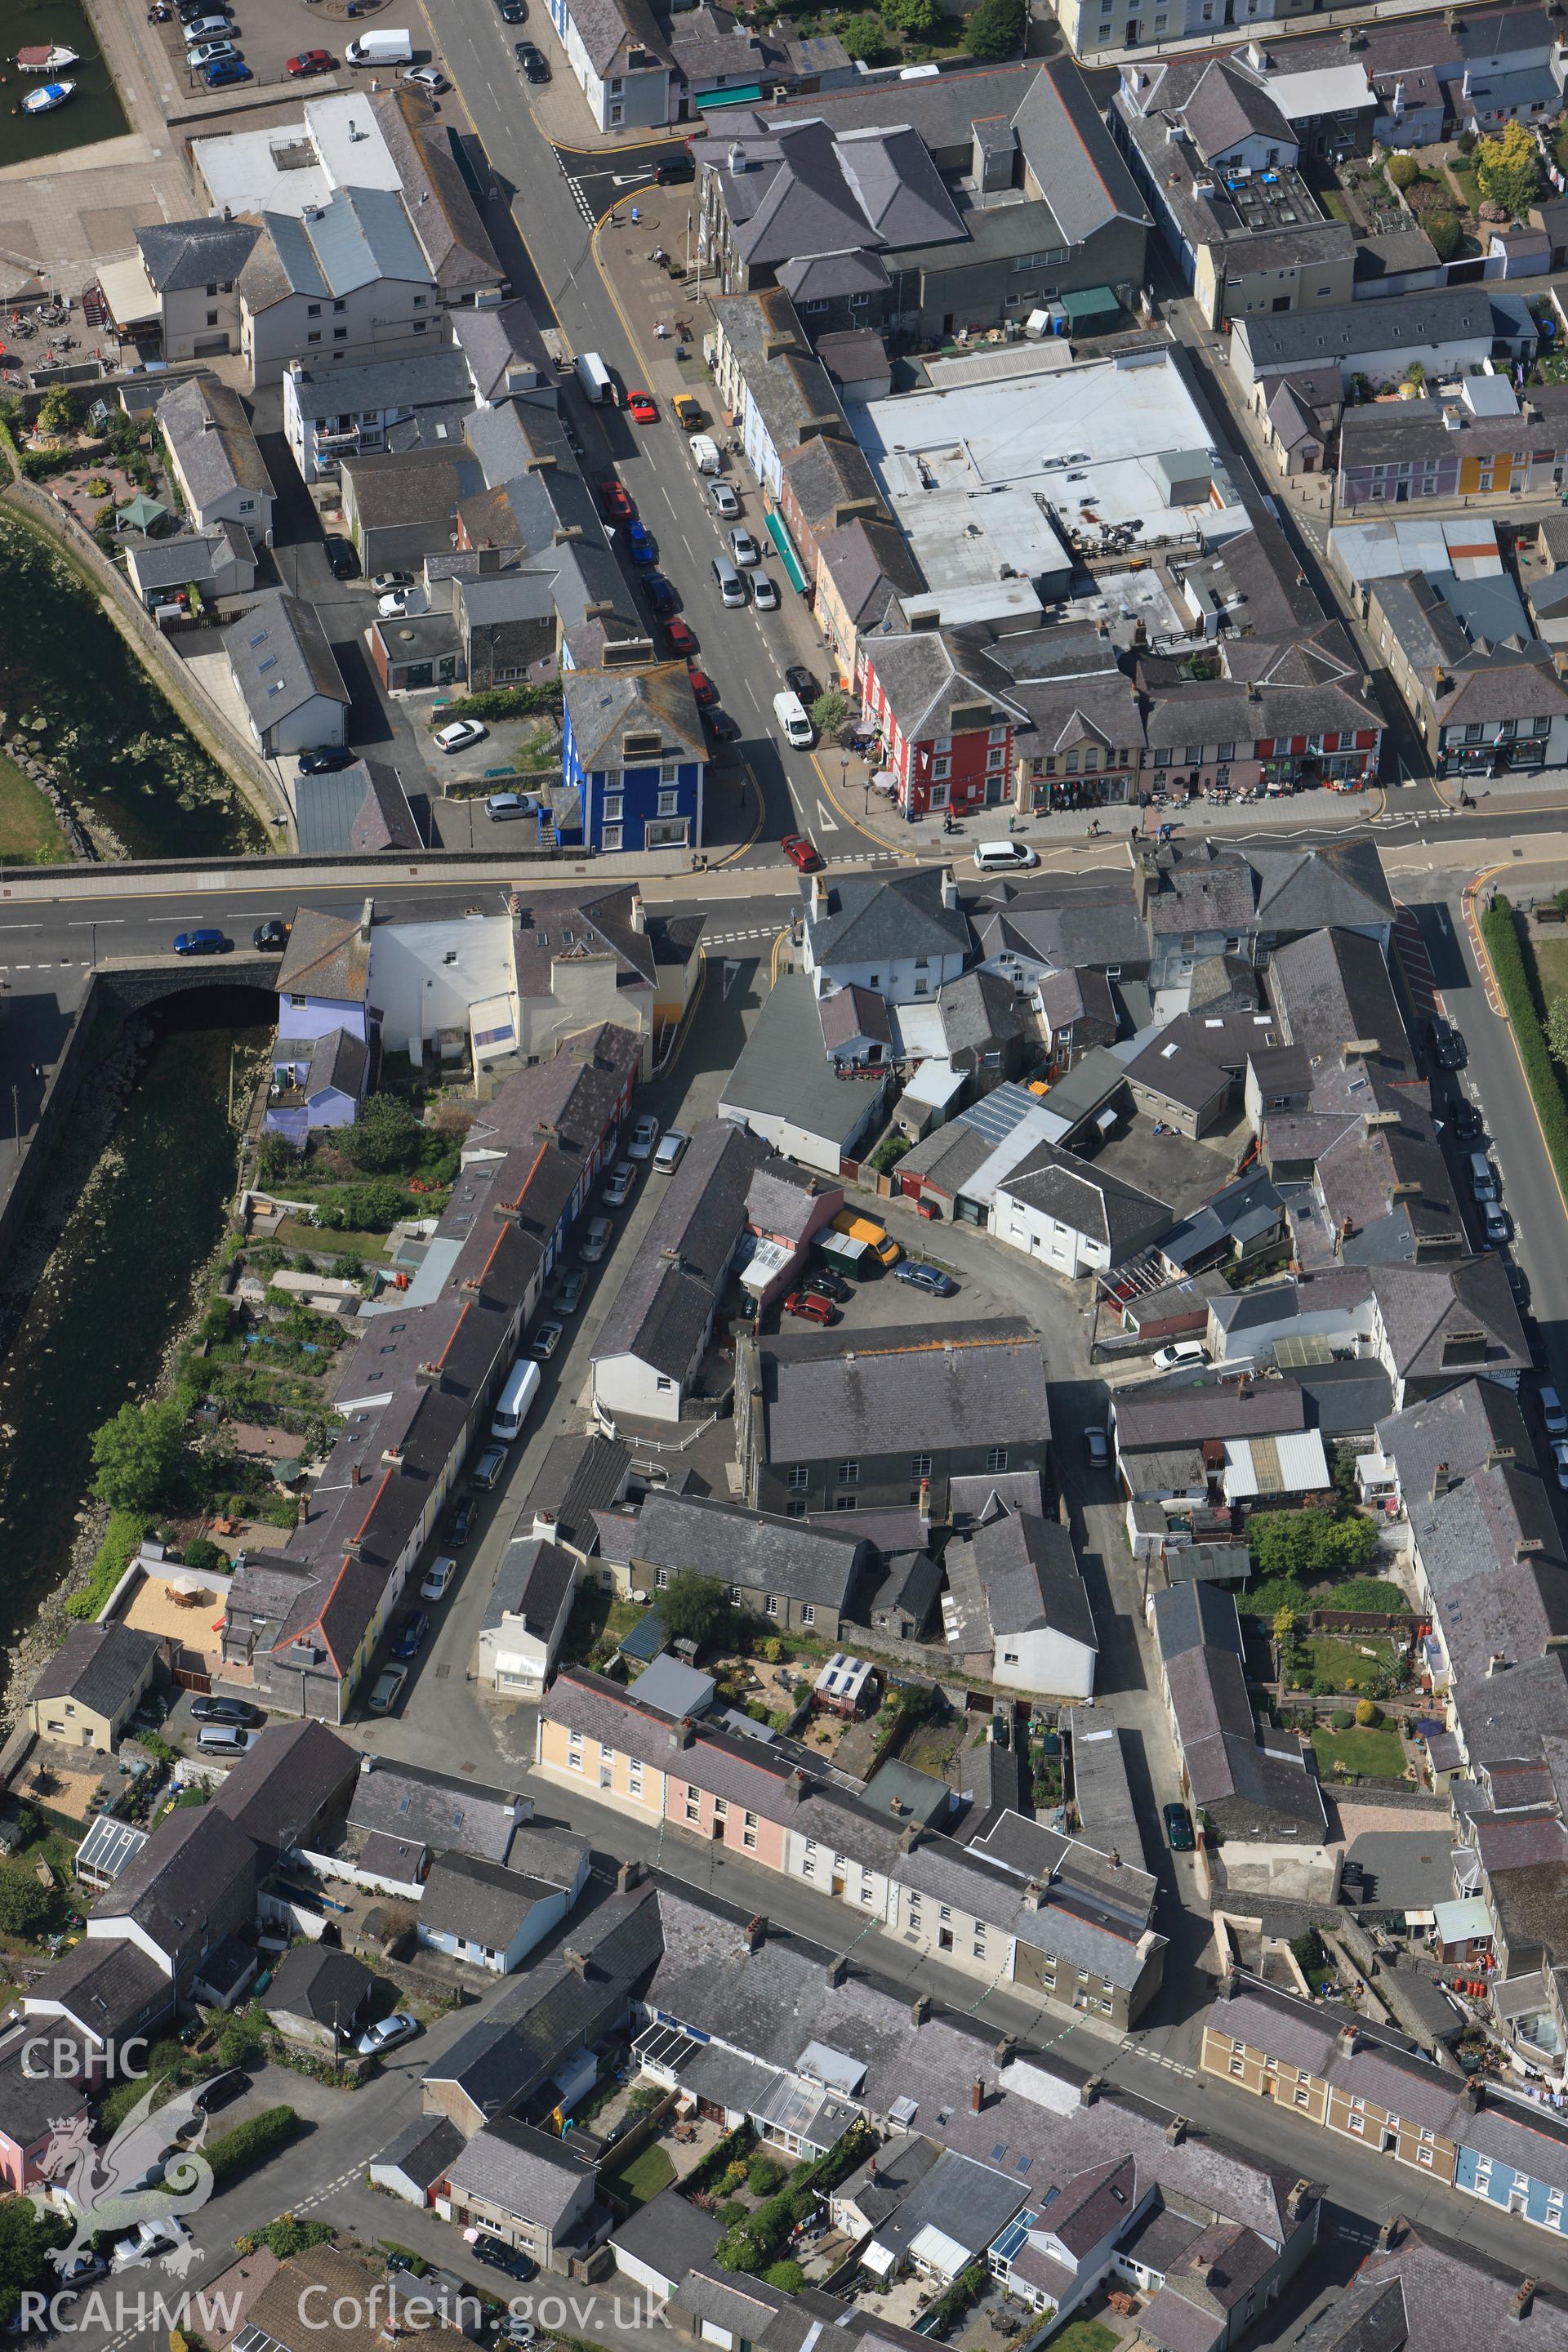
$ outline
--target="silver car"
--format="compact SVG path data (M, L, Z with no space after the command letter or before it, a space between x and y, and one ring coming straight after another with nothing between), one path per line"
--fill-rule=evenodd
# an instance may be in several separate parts
M757 567L761 561L761 551L757 541L751 532L743 528L736 527L728 533L728 543L732 562L742 570Z
M710 478L708 485L710 500L717 514L723 520L729 520L738 518L742 512L741 501L731 486L727 482Z
M610 1220L603 1216L592 1219L585 1229L580 1250L582 1262L590 1265L598 1263L605 1255L613 1235L614 1229Z

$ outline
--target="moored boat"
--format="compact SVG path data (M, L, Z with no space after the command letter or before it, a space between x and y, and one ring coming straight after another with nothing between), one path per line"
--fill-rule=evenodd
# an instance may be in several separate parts
M23 113L38 114L56 110L75 94L77 85L72 81L51 82L24 98L21 103Z
M80 62L79 54L63 45L26 47L16 53L16 63L18 69L25 73L55 73Z

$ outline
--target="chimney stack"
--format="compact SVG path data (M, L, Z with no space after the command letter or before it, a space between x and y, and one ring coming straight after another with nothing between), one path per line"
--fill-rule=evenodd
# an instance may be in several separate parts
M1449 1482L1449 1465L1444 1460L1435 1465L1433 1476L1433 1499L1436 1500L1447 1492Z
M919 2027L930 2018L932 2004L930 1995L921 1991L910 2005L910 2018L912 2025Z
M1396 2245L1405 2230L1404 2217L1395 2211L1385 2218L1380 2227L1377 2237L1377 2246L1382 2250L1388 2250Z
M1340 2050L1346 2056L1353 2056L1359 2045L1357 2025L1352 2021L1341 2028L1337 2038Z
M642 1868L640 1861L635 1858L628 1858L619 1864L616 1874L616 1888L618 1893L626 1893L636 1887L641 1881Z
M1093 2105L1104 2084L1104 2076L1097 2072L1087 2076L1080 2086L1080 2105L1086 2107Z
M949 910L956 910L959 905L959 895L954 871L951 866L942 869L942 901L943 908Z
M981 2114L984 2105L984 2084L983 2078L975 2078L972 2086L971 2102L973 2114Z
M1531 2279L1527 2277L1521 2281L1508 2311L1510 2317L1516 2321L1522 2321L1529 2315L1532 2304L1536 2283Z
M756 1915L748 1922L744 1934L745 1948L752 1954L761 1948L765 1940L768 1922L764 1915Z
M834 1958L829 1963L825 1973L826 1982L828 1989L836 1989L842 1986L846 1980L847 1967L846 1956L840 1955Z
M363 902L358 929L359 938L362 943L368 944L371 939L374 915L374 898L366 897Z
M531 1531L535 1539L545 1541L554 1541L558 1523L556 1511L542 1507L535 1510Z
M586 1955L574 1948L566 1948L563 1953L563 1958L569 1969L581 1979L586 1979L588 1972L588 1962Z
M1293 2225L1299 2221L1307 2204L1314 2199L1316 2192L1311 2182L1305 2179L1299 2179L1293 2184L1286 2199L1285 2214L1287 2221Z
M639 935L646 935L647 923L645 902L640 893L634 893L631 900L630 916L631 927L634 932Z
M669 1735L669 1743L673 1748L683 1749L692 1746L693 1733L690 1724L685 1720L671 1725Z
M994 2063L1000 2068L1006 2066L1011 2061L1016 2047L1016 2037L1005 2033L994 2046Z
M1184 2138L1187 2126L1186 2119L1180 2116L1173 2116L1166 2126L1165 2137L1167 2144L1173 2147L1180 2146Z

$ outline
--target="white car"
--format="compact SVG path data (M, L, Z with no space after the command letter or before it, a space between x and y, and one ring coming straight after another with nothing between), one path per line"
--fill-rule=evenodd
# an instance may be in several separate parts
M412 67L402 72L399 78L402 83L435 94L447 90L449 85L446 78L438 68L432 65Z
M1545 1430L1550 1436L1568 1435L1568 1412L1564 1412L1556 1389L1550 1385L1541 1387L1539 1394Z
M685 1132L673 1128L666 1131L654 1155L652 1166L656 1173L669 1173L676 1168L689 1142L689 1136Z
M625 1204L634 1188L636 1180L636 1168L630 1160L623 1160L616 1163L601 1192L601 1199L607 1208L617 1209Z
M1560 1439L1552 1443L1552 1451L1559 1486L1568 1491L1568 1439Z
M602 1216L592 1219L585 1229L579 1254L583 1264L595 1264L603 1259L613 1237L614 1229L610 1219Z
M355 2045L358 2054L364 2056L379 2055L415 2037L420 2030L417 2021L410 2014L395 2011L363 2032Z
M486 740L489 730L482 723L468 719L459 719L437 730L434 738L436 747L444 753L453 753Z
M391 590L381 595L378 602L378 616L384 619L401 617L407 613L412 588L399 587Z
M778 609L780 603L780 593L776 581L770 575L759 571L752 582L752 599L755 608L760 611L771 611Z
M627 1150L630 1159L635 1161L647 1160L651 1156L659 1134L659 1125L657 1118L649 1115L645 1115L637 1121ZM1563 1426L1568 1430L1568 1422Z
M457 1572L456 1558L445 1555L437 1557L426 1575L420 1586L420 1599L437 1602L444 1598Z
M1037 851L1026 844L1014 840L978 843L973 855L973 869L982 875L995 871L1037 866L1039 862Z
M190 70L198 71L214 63L237 57L240 53L232 39L221 37L203 40L187 47L187 64Z
M380 595L395 589L410 587L415 584L413 573L405 570L394 569L382 572L374 576L370 585Z

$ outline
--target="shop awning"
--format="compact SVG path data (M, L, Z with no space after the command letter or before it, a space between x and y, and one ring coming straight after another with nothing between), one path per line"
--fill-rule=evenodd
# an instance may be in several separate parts
M1114 317L1121 307L1110 288L1102 286L1061 294L1060 300L1070 329L1079 330Z
M766 518L768 532L784 563L786 573L796 591L803 594L807 591L805 576L786 529L776 511L770 511Z
M708 110L741 104L752 105L760 101L762 95L760 83L717 89L695 94L695 103L700 110Z
M128 259L107 264L100 269L99 283L106 306L117 328L125 329L159 320L162 308L156 289L153 287L139 255Z

